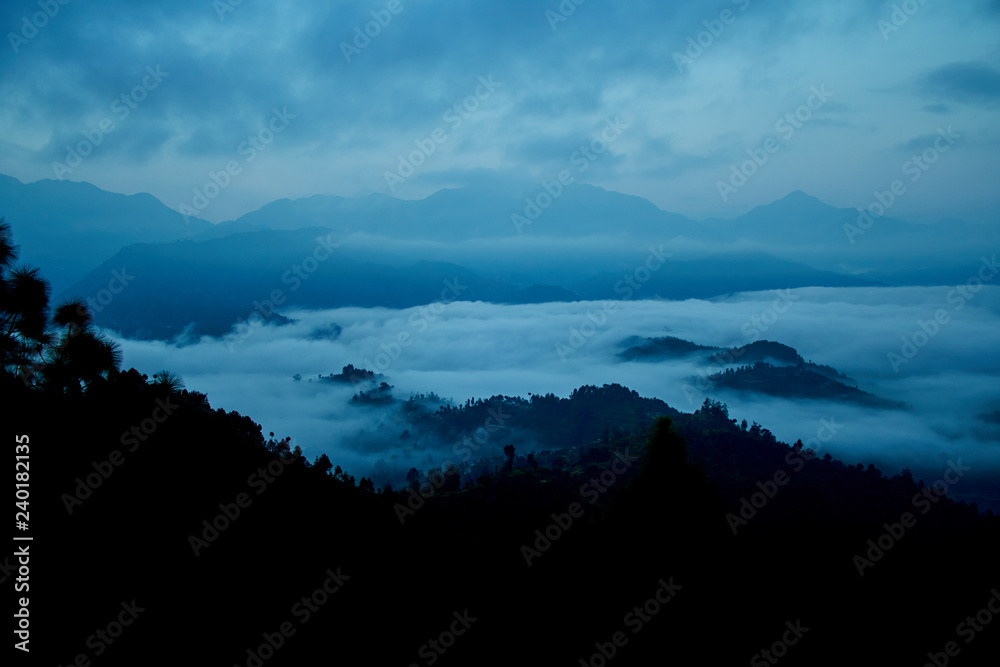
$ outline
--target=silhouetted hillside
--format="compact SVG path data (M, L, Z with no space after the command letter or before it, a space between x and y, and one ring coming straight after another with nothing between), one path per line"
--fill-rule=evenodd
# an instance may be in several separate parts
M844 383L852 381L847 376L830 366L805 361L794 348L774 341L758 341L742 346L725 349L705 346L668 336L657 338L632 338L622 342L626 349L618 355L620 359L628 361L658 361L680 358L701 357L706 364L721 369L706 379L716 387L742 391L749 391L787 398L800 398L844 401L875 408L905 408L903 403L884 399Z
M671 336L641 339L637 338L628 339L622 343L628 346L624 351L619 354L620 358L626 360L657 359L664 358L678 358L690 356L699 353L711 352L720 349L716 347L704 346Z
M883 399L854 387L845 385L825 375L810 370L804 366L775 366L765 362L758 361L753 364L734 369L728 369L712 375L708 378L715 386L742 391L751 391L788 398L825 399L850 402L869 407L897 409L905 407L903 403Z
M623 434L580 451L553 452L565 467L524 462L459 489L441 477L415 478L425 497L408 489L382 493L320 458L311 464L240 415L212 409L200 394L164 392L133 371L111 375L78 397L37 394L8 386L4 395L31 435L36 521L46 537L36 559L39 590L33 597L38 627L57 625L61 633L37 648L54 660L94 651L84 643L102 617L114 618L123 600L143 609L140 623L102 656L108 664L126 664L158 644L165 660L188 650L173 643L176 617L184 615L186 638L198 642L203 660L239 665L286 621L294 630L268 664L298 664L348 641L376 664L419 662L418 652L458 617L472 618L470 632L444 654L442 664L508 664L524 651L504 638L520 636L545 664L585 659L618 629L630 640L617 651L616 664L648 664L680 641L700 643L702 655L730 664L768 647L789 620L810 629L788 664L832 664L860 651L879 660L921 660L923 643L901 645L894 637L914 632L943 643L957 619L986 603L995 571L989 548L1000 536L998 520L934 495L924 498L914 480L817 458L775 441L762 429L740 430L717 404L655 426L650 437ZM541 400L525 408L537 422L552 414L583 414L608 391L583 390L569 399ZM865 566L866 550L907 512L918 518L887 551ZM158 400L171 407L171 415L136 445L126 433L149 417ZM641 622L628 611L657 595L671 601ZM468 406L455 415L456 424L479 419L485 405ZM643 400L615 389L613 411ZM971 660L992 650L986 638L964 650ZM336 591L313 599L313 609L296 604L324 586ZM56 604L67 597L88 599L86 608ZM756 494L766 501L741 510ZM60 556L69 548L78 554L68 562ZM152 560L170 567L150 570ZM61 420L41 419L56 411ZM197 465L182 464L196 454Z

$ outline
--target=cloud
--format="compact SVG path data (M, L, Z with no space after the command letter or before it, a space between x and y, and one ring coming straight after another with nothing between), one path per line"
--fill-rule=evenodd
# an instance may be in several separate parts
M961 62L946 65L938 68L922 77L919 83L922 94L951 101L974 104L984 104L991 103L1000 98L1000 71L983 63L975 62Z
M407 198L430 195L442 181L463 186L493 172L540 179L545 161L558 161L607 117L629 110L638 123L585 178L592 183L649 198L660 207L698 218L734 214L815 182L827 189L813 194L847 207L840 180L859 192L871 191L886 174L861 173L854 165L866 161L887 173L899 165L882 164L868 133L874 128L904 129L911 137L925 132L923 110L913 107L901 82L914 82L931 103L993 104L997 72L974 59L996 40L981 24L994 25L995 6L983 3L945 10L926 5L886 44L875 25L887 8L859 0L828 7L806 2L723 2L714 6L646 0L625 4L588 2L553 24L545 11L558 11L559 3L517 0L493 7L466 0L435 8L407 0L388 23L381 3L299 1L277 5L243 2L221 15L213 4L198 0L67 3L15 51L8 42L0 54L1 142L17 148L0 155L0 171L30 181L53 176L51 163L109 112L111 102L137 85L146 66L161 65L171 76L142 102L71 176L117 192L150 192L174 207L234 155L241 141L261 127L274 107L286 107L299 118L206 212L213 221L231 219L277 197L388 191L383 176L403 149L441 125L444 111L470 94L478 77L491 74L505 83L406 186ZM742 202L722 203L706 170L734 138L734 155L752 146L779 116L801 104L803 91L824 81L839 94L804 137L809 149L786 152L788 166L769 172L770 188L748 189ZM17 1L0 8L0 25L17 35L38 7L35 2ZM960 207L980 211L989 194L965 191L938 203L937 215L961 216ZM972 183L981 163L971 155L956 159L952 183ZM680 72L672 56L689 48L689 39L705 43L691 67ZM367 29L374 35L348 62L343 49ZM988 131L994 123L986 118L965 120L969 136ZM652 147L665 139L675 149L667 154ZM892 67L871 68L893 51ZM719 29L723 9L736 17ZM372 28L373 12L386 24Z
M418 308L403 310L350 308L286 313L299 321L283 328L261 327L229 350L226 341L210 339L180 348L157 342L123 341L125 363L147 373L164 367L182 375L189 389L206 392L214 407L242 411L276 434L292 436L311 458L322 452L357 476L368 475L379 458L402 470L427 460L440 464L452 443L427 443L411 453L398 450L398 436L409 425L393 410L361 408L347 404L354 388L317 382L317 375L337 372L348 363L384 373L400 398L431 391L460 403L467 398L551 392L563 397L583 384L620 383L686 412L693 412L707 396L725 401L733 418L759 422L786 443L814 436L824 418L844 426L826 450L848 463L874 463L891 475L906 466L929 477L948 458L961 457L987 478L1000 471L998 436L974 416L1000 408L1000 361L995 334L1000 322L1000 286L986 286L955 309L948 288L794 289L787 311L773 319L774 293L750 293L709 301L619 301L602 323L599 314L607 304L592 302L510 306L458 301L439 309ZM707 362L619 363L615 356L622 340L632 335L659 336L668 334L707 345L728 346L745 344L757 336L791 345L807 360L832 365L858 382L861 389L913 406L907 411L871 410L825 401L795 401L721 391L692 380L719 370ZM944 307L952 318L919 347L911 360L894 373L887 354L900 352L903 338L921 340L917 332ZM334 321L344 329L336 341L310 339L311 332Z

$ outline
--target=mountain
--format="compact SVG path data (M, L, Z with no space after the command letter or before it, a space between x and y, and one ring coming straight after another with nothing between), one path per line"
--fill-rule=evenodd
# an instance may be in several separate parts
M460 285L460 291L449 299L519 304L564 301L634 298L703 298L745 290L781 289L808 286L857 286L871 283L855 278L811 269L763 255L714 257L691 262L666 262L645 285L633 282L635 290L623 279L623 273L598 275L577 285L518 284L486 277L464 266L450 262L419 260L387 262L357 252L349 245L326 248L324 240L338 235L327 228L252 231L199 242L188 240L165 244L129 245L75 284L66 294L87 299L95 309L95 323L130 337L169 339L182 333L220 336L256 310L267 320L273 311L291 307L332 308L348 306L402 308L428 304L443 298L449 284ZM107 275L125 268L130 282L114 296L107 291ZM96 304L94 295L109 297Z
M728 368L708 377L708 381L713 385L720 388L761 393L772 396L794 399L819 399L853 403L867 407L889 409L904 409L905 405L899 402L887 400L838 381L824 374L811 369L804 364L791 366L776 366L760 360L751 365L735 368Z
M793 245L811 245L829 243L840 245L850 245L850 240L844 230L844 224L857 225L860 213L857 209L836 208L800 191L795 191L772 203L755 207L750 211L732 220L714 220L708 226L721 233L727 238L738 238L770 243ZM869 242L873 239L902 234L922 236L932 230L930 226L913 224L889 217L878 217L871 226L855 239L856 243Z
M678 358L683 358L715 351L721 348L700 345L686 340L670 336L656 338L648 338L632 337L621 343L626 349L619 354L619 358L627 361L638 360L652 360Z
M621 342L624 349L617 357L623 361L655 362L676 359L689 359L700 356L706 365L720 369L708 377L709 382L716 387L789 398L821 399L848 402L876 408L903 409L905 404L884 399L847 384L851 379L831 366L806 362L794 348L774 341L762 340L742 346L725 349L703 345L671 336L655 338L632 337Z
M859 229L859 210L833 207L798 190L731 220L709 219L701 223L660 209L647 200L586 184L573 184L560 188L526 185L445 189L419 200L402 200L379 194L355 198L321 195L300 199L279 199L231 221L214 225L198 218L187 218L148 194L125 195L108 192L84 182L42 180L28 184L0 174L0 213L18 228L25 260L42 266L58 293L69 280L79 279L89 269L129 244L167 242L184 239L209 240L245 232L323 227L406 241L452 244L480 239L579 239L591 236L609 236L641 243L664 243L682 237L704 244L709 253L743 242L745 252L763 253L819 269L841 273L868 273L872 281L933 281L938 274L985 247L995 247L1000 240L1000 225L976 226L949 219L932 225L919 225L888 217L873 217L865 229Z
M295 299L302 305L414 305L435 292L429 287L458 265L476 285L476 299L514 303L632 298L704 298L737 292L813 286L936 285L964 282L985 248L1000 246L1000 226L976 227L955 221L934 225L919 225L881 217L850 243L843 229L858 222L858 210L835 208L799 191L733 219L699 222L661 210L647 200L589 185L444 189L422 200L402 200L376 194L355 198L320 195L298 200L281 199L232 221L214 225L199 219L188 219L147 194L118 195L81 182L44 180L29 184L0 175L0 213L16 228L24 262L40 266L52 282L55 297L103 298L97 323L147 335L174 335L192 321L208 326L204 331L217 333L253 308L310 249L311 239L335 229L348 246L320 274L338 275L342 281L320 294L307 287ZM167 292L184 282L194 275L181 303ZM137 276L124 295L118 295L119 274ZM156 250L152 246L180 241L210 244ZM360 283L345 271L352 265L367 282ZM673 255L695 244L699 249L681 257ZM426 270L421 260L450 268ZM146 326L137 317L154 317ZM228 258L219 264L212 253ZM147 247L122 250L137 243Z
M0 175L0 214L16 229L23 262L40 268L52 284L53 294L58 295L74 282L84 277L95 265L113 255L124 246L139 242L153 243L174 241L195 236L212 228L212 224L202 219L185 217L148 194L125 195L108 192L88 183L46 179L27 184L5 175ZM108 273L105 277L105 283L113 277Z
M109 271L130 266L130 283L107 303L95 308L95 323L130 337L169 339L181 334L221 336L255 312L264 319L270 319L274 310L292 306L322 308L349 306L403 308L441 301L466 300L505 302L513 296L526 303L526 294L514 286L484 278L463 267L445 262L415 261L402 266L391 266L355 258L335 247L327 247L329 230L316 228L285 231L271 230L240 234L201 242L183 241L167 244L136 244L123 249L71 288L71 294L91 299L104 288ZM548 290L541 290L540 297L548 298Z
M686 261L668 261L655 271L650 271L645 282L639 282L639 274L646 275L637 269L620 273L603 272L569 287L575 292L593 299L647 298L655 297L669 299L704 298L738 292L796 288L810 286L841 287L873 286L880 284L863 276L846 275L831 271L818 270L801 263L785 260L763 252L733 252L716 254L701 259Z
M870 279L895 284L946 284L970 262L974 265L983 249L1000 246L1000 225L972 225L953 219L931 224L917 224L891 217L892 207L885 208L874 199L868 205L869 211L831 206L801 191L795 191L777 201L757 207L733 220L710 219L703 222L701 239L712 244L742 240L758 244L770 253L804 262L815 268L840 270L849 269L855 273L868 272Z
M517 195L480 188L443 189L422 200L401 200L374 194L358 199L319 195L299 200L281 199L219 227L239 225L244 229L258 228L285 229L319 226L351 230L398 239L417 239L427 241L458 241L526 234L536 236L574 237L603 234L629 234L662 241L681 235L695 235L700 224L683 216L662 211L644 198L627 195L584 184L571 184L554 197L541 187ZM523 221L518 227L511 216L520 216Z

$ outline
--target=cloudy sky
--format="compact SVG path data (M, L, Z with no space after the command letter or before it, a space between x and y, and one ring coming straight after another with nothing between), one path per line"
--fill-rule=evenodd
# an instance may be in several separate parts
M914 0L898 3L871 1L746 0L705 2L511 0L501 3L394 0L265 3L254 0L142 1L10 0L0 10L5 37L0 58L0 170L27 182L60 176L121 193L150 192L173 208L192 203L213 177L224 185L202 215L212 221L228 220L280 197L382 193L417 199L444 187L554 178L570 167L575 179L646 197L662 208L695 217L733 216L799 188L839 207L865 207L897 178L908 185L895 214L913 219L959 218L995 222L1000 131L1000 1ZM743 184L731 171L750 157L748 151L767 158ZM595 146L584 171L572 167L575 150ZM424 146L413 173L399 162ZM950 128L954 142L942 143L937 132ZM914 155L934 162L914 168ZM402 179L388 184L386 171Z

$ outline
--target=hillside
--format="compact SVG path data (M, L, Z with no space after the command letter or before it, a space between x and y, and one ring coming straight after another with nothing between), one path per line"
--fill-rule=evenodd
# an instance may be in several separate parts
M671 336L655 338L634 337L621 342L623 349L618 355L618 360L638 362L664 362L677 359L700 360L714 371L707 376L707 381L716 388L757 393L791 399L815 399L839 401L880 409L904 409L906 404L881 398L849 384L852 380L833 367L804 360L794 348L774 341L762 340L726 349L701 345Z
M854 387L848 386L829 377L811 370L803 366L775 366L763 361L758 361L753 364L734 369L728 369L709 376L708 380L716 387L742 391L749 391L794 399L818 399L848 402L868 407L896 409L901 409L905 407L904 403L883 399Z
M113 615L124 599L144 610L135 630L107 650L104 663L125 665L157 644L166 660L186 650L172 642L177 614L184 614L187 637L199 643L204 660L239 665L286 621L294 632L268 664L293 664L329 650L332 641L363 642L367 656L379 664L407 663L458 614L473 619L470 632L446 657L453 663L505 664L521 652L504 637L523 637L540 661L570 661L592 654L595 640L622 628L629 638L615 664L646 664L678 641L699 641L705 655L728 664L760 650L760 641L798 618L813 634L788 664L828 664L862 650L877 659L920 660L923 646L901 645L893 638L902 632L935 636L982 600L961 591L989 591L993 569L988 546L1000 538L998 520L946 499L928 500L926 518L909 502L920 490L907 474L886 478L878 470L805 457L757 428L744 432L716 405L654 425L647 440L644 429L522 460L462 488L434 475L416 478L426 498L410 491L380 491L319 457L312 462L296 456L244 416L211 408L203 395L168 392L131 370L95 384L80 398L5 392L7 403L30 426L33 462L38 466L33 517L47 537L33 564L45 577L33 600L38 626L58 625L63 630L37 650L54 658L90 651L80 641L94 631L94 615L56 602L67 597L85 597L100 616ZM124 462L80 502L71 501L78 482L109 456L108 444L145 418L158 399L175 406L168 421L132 449L124 449ZM590 401L604 405L606 414L636 410L643 400L629 391L592 388L555 402L576 415L588 414ZM859 572L856 558L907 510L921 517L899 546ZM640 625L621 625L629 610L656 594L661 582L675 585L676 599ZM779 469L791 477L763 507L747 513L742 506ZM480 418L478 403L444 418L456 427ZM985 639L968 649L969 661L989 652L996 639ZM550 412L545 401L524 406L517 418ZM296 602L324 586L333 593L314 598L312 611ZM198 452L198 466L174 465L184 452ZM74 547L78 557L54 567L56 555ZM168 567L152 572L147 564L154 558ZM951 587L930 585L947 575ZM712 642L723 626L727 642ZM57 411L61 420L38 419ZM706 627L706 613L720 620ZM395 641L379 641L389 630Z

